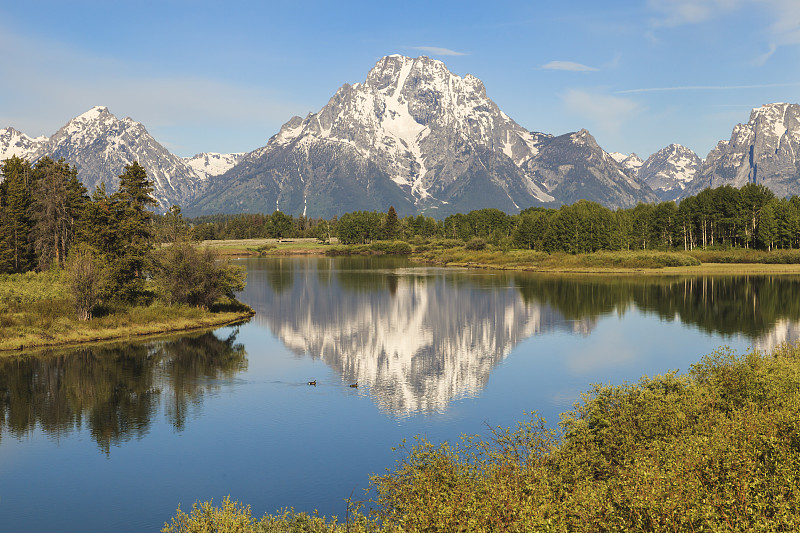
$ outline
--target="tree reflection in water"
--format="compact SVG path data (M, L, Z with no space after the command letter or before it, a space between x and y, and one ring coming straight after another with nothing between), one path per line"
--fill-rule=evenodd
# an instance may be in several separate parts
M31 356L8 357L0 359L0 439L6 434L21 437L37 428L54 438L86 427L103 452L110 453L111 446L145 435L162 404L167 418L177 431L183 430L191 408L200 409L205 393L218 389L219 385L247 368L246 352L243 345L235 342L239 331L234 329L227 338L221 339L211 332L171 340L88 348Z
M745 276L649 277L590 277L520 276L517 281L523 299L530 304L549 305L571 320L594 319L613 312L622 313L631 305L646 313L653 313L665 320L678 319L707 333L727 335L741 334L755 341L768 334L781 320L800 321L799 277L793 276Z

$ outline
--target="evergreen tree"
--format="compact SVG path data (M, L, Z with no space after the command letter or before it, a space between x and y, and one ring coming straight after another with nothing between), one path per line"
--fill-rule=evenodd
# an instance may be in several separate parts
M56 162L45 156L34 165L35 185L33 208L33 219L34 223L32 232L34 248L36 253L38 270L47 270L52 264L58 268L65 266L67 254L75 239L76 230L82 211L87 200L86 189L77 179L77 168L72 168L62 159Z
M115 223L116 235L110 240L117 245L109 261L111 270L111 288L113 296L119 301L132 303L144 297L144 267L147 255L154 247L154 237L151 220L151 213L148 208L157 204L152 195L154 188L143 167L136 162L125 167L124 173L120 175L119 190L110 196L110 205Z
M392 206L388 209L384 227L383 235L385 239L389 240L393 240L398 238L400 231L400 226L395 208Z
M32 201L32 193L33 179L32 170L29 162L15 156L0 163L0 170L4 178L0 199L0 203L4 213L6 237L9 249L4 254L10 254L13 272L23 272L31 269L32 259L32 247L30 241L30 235L32 224L30 213Z
M294 221L292 215L287 215L276 209L270 217L270 224L272 236L280 241L285 237L289 235L294 225Z
M0 274L13 272L14 269L13 252L11 245L11 241L6 214L0 202Z

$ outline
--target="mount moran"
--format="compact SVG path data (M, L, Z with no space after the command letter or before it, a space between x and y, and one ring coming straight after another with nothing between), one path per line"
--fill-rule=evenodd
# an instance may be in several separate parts
M11 128L0 129L0 160L16 155L34 161L44 156L63 158L78 169L78 175L90 191L103 181L112 191L125 165L138 160L155 184L155 195L162 210L178 203L188 215L274 211L325 218L356 210L386 210L393 204L400 215L423 213L437 217L491 206L512 213L531 206L558 206L586 198L612 208L677 199L710 186L756 182L770 186L779 195L800 193L800 165L796 156L800 147L800 105L772 104L753 110L749 123L736 126L730 141L721 141L704 162L688 148L673 144L642 161L638 156L606 153L586 130L558 136L528 131L512 120L487 96L482 82L472 75L454 76L441 61L395 55L381 58L362 83L344 84L319 112L292 118L263 147L246 154L199 154L191 158L176 157L156 141L141 124L129 118L118 119L104 107L96 107L73 119L49 138L32 138Z

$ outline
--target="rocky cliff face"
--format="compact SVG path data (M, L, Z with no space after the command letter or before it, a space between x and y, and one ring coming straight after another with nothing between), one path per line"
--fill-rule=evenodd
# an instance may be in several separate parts
M691 185L703 163L701 159L691 150L679 144L672 144L651 155L638 170L638 177L647 183L653 190L661 201L672 201L682 197L687 187Z
M439 216L493 206L511 213L532 205L558 205L572 200L578 187L563 183L575 179L586 184L612 184L612 191L589 191L590 199L603 198L612 208L654 198L646 185L624 174L615 161L594 144L588 151L582 135L563 139L525 130L499 109L487 95L482 82L473 76L460 77L449 72L443 63L426 57L412 58L395 55L380 59L363 83L342 86L323 109L304 118L294 117L264 147L246 155L238 165L213 182L210 194L191 205L192 212L229 212L278 209L292 213L326 217L360 209L385 211L392 204L400 214L423 212ZM566 157L594 157L593 161L556 160L558 151ZM545 148L549 157L535 163ZM562 198L554 191L558 189L566 192ZM557 168L572 165L572 171Z
M529 174L542 182L547 191L564 204L571 204L581 199L591 200L611 208L624 207L632 207L641 202L650 203L658 200L650 188L635 176L625 172L615 160L599 146L593 136L585 129L578 132L544 139L539 143L539 154L524 163L524 167Z
M729 140L720 142L709 154L700 172L687 191L687 195L695 194L704 188L726 185L740 187L750 182L768 186L778 197L800 193L800 105L783 103L774 103L753 109L748 123L735 126Z

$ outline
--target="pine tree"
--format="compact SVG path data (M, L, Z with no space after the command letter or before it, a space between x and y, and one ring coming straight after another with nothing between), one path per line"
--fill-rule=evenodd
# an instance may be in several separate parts
M34 165L35 187L32 217L34 222L32 234L39 270L46 270L52 265L60 268L65 265L67 254L75 239L76 228L87 200L86 189L77 179L77 168L72 168L62 159L56 162L45 156Z
M31 167L29 162L15 156L0 163L0 171L4 177L0 201L4 213L7 244L14 272L24 272L31 268L32 250L30 235L32 224L30 214L32 199L33 176Z
M400 231L400 226L395 208L391 205L386 215L384 234L386 239L391 240L397 239L399 235Z
M109 259L111 267L111 287L113 296L120 301L132 303L144 296L144 267L147 255L154 247L154 235L149 207L157 205L152 195L154 188L143 167L135 162L125 167L119 182L119 190L110 196L110 206L117 234L113 238L115 249Z

